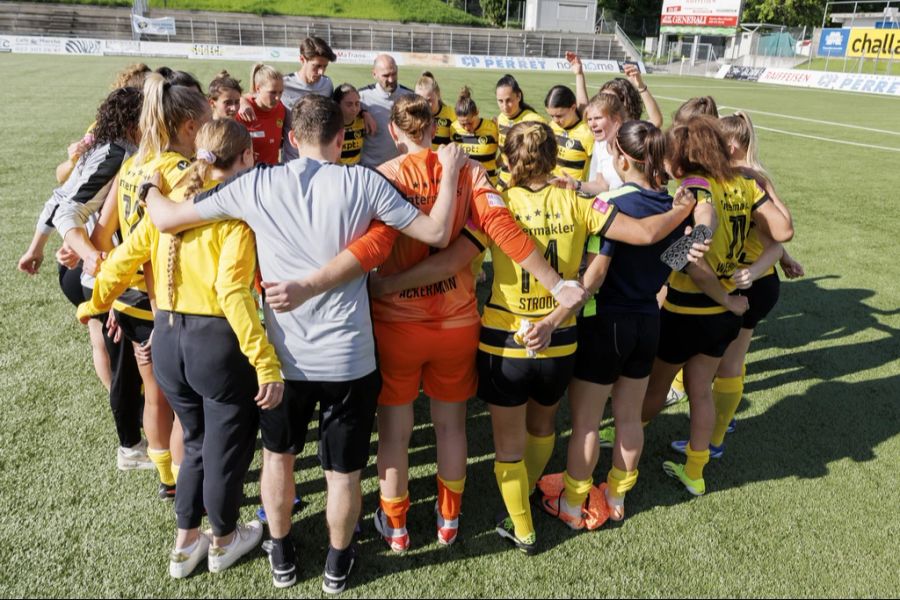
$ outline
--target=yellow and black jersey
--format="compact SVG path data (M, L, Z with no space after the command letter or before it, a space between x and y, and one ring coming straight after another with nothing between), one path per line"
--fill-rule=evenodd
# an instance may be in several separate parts
M358 163L360 159L365 139L365 123L362 116L358 116L352 123L344 126L344 139L340 163L344 165L354 165Z
M434 116L435 126L432 141L432 150L436 151L441 146L450 143L452 132L452 125L456 118L455 112L453 108L441 102L439 110Z
M470 132L460 125L458 121L453 121L451 140L460 145L466 154L472 159L477 161L484 167L492 184L496 186L498 181L497 162L497 156L499 149L499 137L497 125L492 121L482 118L474 132Z
M558 148L557 153L556 167L553 171L553 175L569 175L578 181L587 181L591 180L590 167L592 154L595 140L592 132L584 119L569 128L563 128L554 121L549 123L555 135Z
M503 195L509 210L525 233L529 234L550 265L565 279L577 279L587 236L592 233L603 235L612 223L617 213L616 207L599 198L589 199L578 196L576 192L548 185L536 191L517 186L506 190ZM479 348L487 353L516 358L527 358L527 350L515 342L514 338L523 318L535 322L550 314L557 306L556 300L543 285L491 243L494 272L492 291L484 310ZM550 358L569 355L576 351L576 322L574 316L555 330L548 348L537 354L537 358Z
M169 195L175 186L181 181L191 161L179 153L168 151L157 157L149 158L139 165L135 164L135 155L124 162L119 172L118 179L117 198L120 235L123 241L137 228L144 216L144 210L138 200L139 186L157 172L161 173L160 189L163 194ZM116 310L140 319L152 320L153 316L150 307L143 272L140 268L134 276L127 292L122 294L113 306Z
M758 230L755 224L751 224L751 228L744 245L744 251L739 258L740 267L746 267L755 263L760 257L764 250L764 247L760 239ZM775 273L775 268L773 264L762 276L767 276Z
M234 331L241 349L256 370L260 384L281 381L280 364L259 320L257 306L250 292L256 271L255 237L247 224L235 220L219 221L188 230L176 236L160 233L150 219L142 219L124 243L116 248L102 264L90 301L83 303L78 310L79 317L104 313L119 294L125 293L131 279L148 260L154 265L154 279L158 307L163 310L184 314L226 318ZM174 201L183 201L186 187L182 185L171 196ZM170 272L170 248L177 238L179 243ZM209 182L204 189L213 188L219 182ZM170 276L174 294L169 298Z
M544 118L531 109L523 108L516 116L511 118L502 113L497 118L497 123L499 135L498 143L500 156L499 167L499 186L501 190L506 187L510 179L510 175L503 152L506 136L510 128L519 122L530 121L546 122Z
M716 211L717 225L710 248L704 257L729 293L736 289L731 277L743 261L744 247L752 226L752 212L770 199L754 179L740 175L728 181L721 182L705 177L687 177L680 183L695 193L698 204L711 203ZM686 314L720 314L728 310L704 294L686 272L672 272L668 282L669 290L663 307L672 312Z

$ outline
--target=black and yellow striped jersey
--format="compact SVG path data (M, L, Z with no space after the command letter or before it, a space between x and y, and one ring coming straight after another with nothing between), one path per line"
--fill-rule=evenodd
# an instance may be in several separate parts
M145 212L138 199L139 186L159 171L161 179L159 187L163 194L168 195L181 180L190 164L190 160L177 152L167 151L156 157L150 157L137 166L134 155L126 160L119 171L117 193L118 214L120 235L123 241L137 228L144 216ZM140 268L135 274L129 286L130 290L120 296L113 306L116 310L140 319L152 320L153 316L150 307L143 272Z
M344 126L344 139L340 163L344 165L356 165L360 160L366 134L364 118L357 116L352 123Z
M91 300L78 307L79 316L102 314L119 294L124 293L131 279L148 260L153 264L157 304L160 309L185 314L226 318L234 331L241 349L256 369L259 384L282 381L280 364L260 322L256 304L250 292L256 271L256 247L253 232L245 223L235 220L214 222L180 233L179 247L171 265L175 296L171 301L168 292L170 281L170 248L176 236L160 233L150 219L142 219L124 243L116 248L103 263L95 284ZM174 201L183 201L186 187L182 185L171 196ZM210 181L203 189L210 189L220 182Z
M548 185L536 191L517 186L507 189L503 194L508 208L525 233L529 234L550 265L565 279L577 279L587 236L592 233L603 235L612 223L617 213L616 207L599 198L589 199L578 196L575 191ZM484 245L491 248L494 271L491 295L484 309L479 349L487 353L515 358L527 358L527 350L513 340L523 318L535 322L550 314L557 306L556 300L543 285L487 240L483 240ZM574 315L554 332L549 347L537 354L537 358L549 358L570 355L576 351L576 323Z
M563 128L554 121L549 122L555 135L557 144L557 156L556 167L553 171L554 175L568 175L579 181L590 181L590 167L594 144L594 135L585 121L581 120L569 128Z
M506 136L510 128L519 122L530 121L546 122L546 120L537 113L531 109L523 108L516 116L511 118L502 113L497 118L499 137L498 141L500 157L499 168L499 186L501 190L506 187L510 179L510 175L503 152Z
M439 110L434 116L435 126L432 141L432 150L436 151L441 146L450 143L452 134L452 124L456 119L455 110L441 101Z
M730 293L736 289L731 277L743 261L744 247L752 226L752 212L770 199L754 179L740 175L723 183L708 177L689 176L679 183L694 192L698 204L709 203L714 207L717 219L717 225L710 248L704 257L723 286ZM686 314L718 314L726 312L726 308L720 305L704 294L686 272L673 272L668 279L669 290L663 307L672 312Z
M458 121L453 121L451 140L461 146L464 151L470 158L479 162L486 170L492 184L497 186L497 156L499 149L499 137L497 125L488 119L481 118L479 123L474 132L470 132L460 125Z

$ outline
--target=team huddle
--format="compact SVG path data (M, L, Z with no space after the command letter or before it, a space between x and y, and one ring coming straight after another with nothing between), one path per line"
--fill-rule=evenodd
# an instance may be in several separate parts
M187 578L202 560L218 573L263 542L276 588L297 582L297 554L290 534L295 495L294 467L313 417L318 415L318 454L327 484L326 516L329 537L322 591L343 592L355 562L362 505L361 481L375 424L380 498L373 524L392 552L404 553L421 532L409 531L409 452L416 399L427 395L437 443L435 530L438 543L452 545L458 537L466 481L468 400L477 398L489 407L495 449L494 472L504 509L495 533L528 555L540 549L531 510L538 508L578 531L625 519L625 496L637 483L644 428L670 403L690 401L690 436L671 445L686 461L665 461L662 468L692 495L705 494L704 465L722 455L743 392L744 364L754 329L778 301L777 262L789 279L804 273L782 246L794 236L792 218L760 163L752 122L745 112L721 117L711 96L682 104L664 132L662 113L635 65L590 96L578 55L567 53L577 86L554 85L545 96L546 118L527 103L515 77L506 74L496 83L497 118L482 117L468 86L448 105L433 74L422 73L412 90L398 84L398 66L388 54L376 57L369 86L334 85L324 71L337 57L321 38L300 42L300 70L285 76L267 64L253 66L248 93L224 70L205 89L190 73L135 64L122 72L83 139L71 144L19 269L35 274L54 228L65 240L58 254L60 286L90 333L95 372L107 388L119 442L118 468L157 470L159 498L175 501L176 533L168 574ZM244 483L260 435L262 440L261 506L254 521L238 523ZM565 472L544 473L556 446L556 414L565 395L572 414ZM593 478L601 447L612 448L611 469L598 486ZM611 399L614 427L599 430L607 399ZM491 287L482 309L476 297L477 285Z

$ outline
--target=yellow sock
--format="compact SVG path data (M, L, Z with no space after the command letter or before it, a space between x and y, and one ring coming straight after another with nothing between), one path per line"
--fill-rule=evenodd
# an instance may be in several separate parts
M594 480L590 477L584 480L577 480L571 477L566 470L563 478L565 489L565 501L571 507L581 507L584 503L590 491Z
M694 451L691 447L689 442L685 449L687 457L687 461L685 467L685 473L689 478L694 480L703 478L703 468L709 461L709 449L701 451Z
M536 483L543 473L552 455L555 442L555 433L545 437L538 437L527 434L526 446L524 460L528 476L528 486L529 492L534 489Z
M626 493L634 487L638 478L638 470L628 471L624 471L613 466L608 473L607 482L609 493L612 497L620 498L624 497Z
M180 470L180 465L176 464L173 462L171 465L171 470L173 477L177 484L178 475Z
M160 481L164 484L170 486L175 485L176 481L172 472L172 463L171 454L168 449L160 450L148 448L147 452L148 456L155 465L159 474Z
M675 390L682 394L686 393L685 386L684 388L683 370L679 370L674 379L670 387Z
M711 443L716 446L722 446L729 423L733 418L740 403L743 391L743 377L732 377L730 378L716 378L712 390L713 399L716 410L716 420L711 439Z
M533 534L534 530L528 498L529 493L527 472L524 461L514 462L494 462L494 470L499 489L508 513L515 527L515 534L521 541Z

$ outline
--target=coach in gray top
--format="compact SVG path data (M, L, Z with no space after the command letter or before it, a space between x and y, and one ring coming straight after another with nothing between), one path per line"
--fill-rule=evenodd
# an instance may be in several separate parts
M369 459L369 443L381 381L376 365L365 274L356 262L353 276L323 283L322 289L336 286L288 312L275 312L266 306L267 333L281 359L285 380L284 399L278 407L260 413L264 452L264 466L260 489L272 539L266 542L275 586L284 588L296 582L295 550L289 536L295 487L293 473L295 455L302 449L314 409L319 410L319 457L325 472L328 491L326 511L330 542L322 589L334 594L343 590L355 557L352 535L361 510L360 472ZM338 105L329 99L309 94L294 106L291 143L299 147L299 159L284 165L256 167L187 202L174 204L152 189L147 195L149 214L161 231L172 234L203 221L238 218L247 222L255 232L260 268L267 290L283 285L267 283L307 279L339 255L377 219L428 245L446 247L451 234L459 170L466 160L465 154L453 144L438 152L444 173L437 202L428 216L412 206L375 170L338 165L343 141L343 118Z
M398 96L415 93L408 88L398 84L398 69L395 61L390 55L382 54L375 58L372 73L375 83L360 88L359 93L362 106L373 118L378 127L375 134L367 137L362 151L361 162L364 166L375 167L398 156L399 152L389 133L388 127L392 107Z

